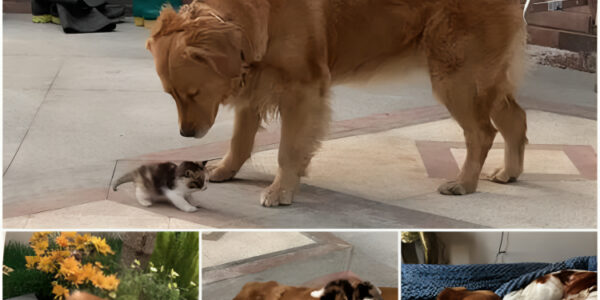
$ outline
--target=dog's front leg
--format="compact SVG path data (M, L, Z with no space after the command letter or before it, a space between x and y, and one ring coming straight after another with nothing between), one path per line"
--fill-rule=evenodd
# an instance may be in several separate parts
M236 109L235 113L234 130L229 151L221 161L215 167L211 169L209 177L211 182L220 182L232 179L236 174L247 159L250 157L252 150L255 137L260 124L260 118L258 113L249 107L241 107Z
M281 125L281 137L278 156L279 167L276 177L271 185L261 193L261 205L268 207L283 205L290 205L299 183L300 177L305 175L305 171L312 157L319 146L320 140L325 133L330 119L331 111L323 88L313 88L302 86L298 91L292 92L289 98L282 100L280 105Z

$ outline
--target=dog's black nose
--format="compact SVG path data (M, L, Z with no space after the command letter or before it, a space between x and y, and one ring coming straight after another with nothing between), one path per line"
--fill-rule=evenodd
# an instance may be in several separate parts
M180 129L180 135L184 137L194 137L195 135L195 130L185 129Z

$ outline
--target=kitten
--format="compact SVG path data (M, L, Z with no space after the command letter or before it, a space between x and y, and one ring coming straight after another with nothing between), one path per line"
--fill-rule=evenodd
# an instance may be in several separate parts
M117 191L117 187L124 183L133 182L136 189L136 198L140 204L147 207L156 202L163 201L168 201L181 210L187 212L193 212L198 209L189 203L191 193L197 191L206 189L206 183L208 179L208 173L205 168L206 161L199 163L188 161L184 161L179 166L171 162L160 163L144 165L124 175L115 182L112 190Z
M348 280L343 279L330 282L323 289L311 292L311 297L323 300L384 300L381 296L381 291L371 283L367 281L360 282L353 286Z

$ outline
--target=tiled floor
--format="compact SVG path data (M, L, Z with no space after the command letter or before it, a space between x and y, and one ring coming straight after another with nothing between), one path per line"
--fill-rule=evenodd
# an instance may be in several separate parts
M425 72L411 74L406 81L362 86L342 86L334 88L332 103L334 121L328 140L314 160L294 205L286 208L268 209L258 206L260 190L272 179L276 161L277 123L270 124L258 137L255 154L239 175L240 180L223 184L212 184L207 191L193 196L201 209L191 215L165 205L143 208L134 200L129 185L114 194L108 187L114 177L139 164L154 160L212 159L221 157L227 149L232 126L232 111L223 109L210 133L201 140L184 139L178 135L175 107L167 94L163 93L150 55L143 47L148 32L129 23L120 24L116 32L85 35L65 35L54 25L31 23L28 15L4 15L4 224L6 228L72 227L85 228L189 228L218 227L337 228L360 227L428 228L517 227L590 228L596 227L596 106L594 88L596 75L539 66L528 77L517 98L528 110L529 145L526 156L526 169L521 181L510 186L481 181L478 193L464 197L444 197L435 192L437 186L455 173L464 156L462 133L443 107L435 104ZM423 147L443 152L443 163L432 167ZM493 149L484 170L488 172L499 164L502 155L500 149Z

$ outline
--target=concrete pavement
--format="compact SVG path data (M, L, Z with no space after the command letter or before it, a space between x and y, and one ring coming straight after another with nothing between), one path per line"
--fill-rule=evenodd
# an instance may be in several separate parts
M29 15L4 14L4 200L4 224L6 228L204 228L208 227L297 228L463 228L486 227L548 228L596 228L596 113L595 74L536 66L527 77L518 99L528 111L529 145L527 149L525 173L517 184L501 185L481 181L478 193L464 197L446 197L436 194L435 187L455 173L465 154L462 133L443 107L433 100L425 71L406 73L403 80L390 83L335 87L332 100L334 120L330 134L314 160L292 207L269 209L258 206L259 191L274 177L278 123L270 124L258 137L254 156L243 168L238 181L222 184L211 184L206 192L194 194L194 201L202 208L195 214L186 214L164 204L145 208L136 203L129 185L115 194L108 189L113 178L142 163L159 160L216 159L225 154L232 129L232 112L223 108L209 134L201 140L184 139L178 135L176 109L172 99L163 92L150 55L143 47L148 31L130 23L120 24L116 32L74 35L65 35L58 26L31 23ZM500 164L502 140L499 136L484 168L486 172ZM437 152L443 159L439 168L431 168Z

